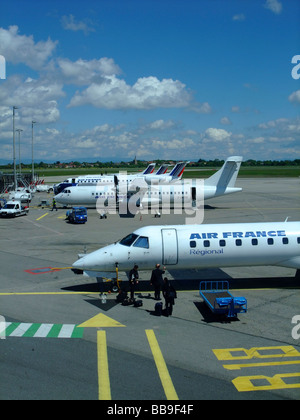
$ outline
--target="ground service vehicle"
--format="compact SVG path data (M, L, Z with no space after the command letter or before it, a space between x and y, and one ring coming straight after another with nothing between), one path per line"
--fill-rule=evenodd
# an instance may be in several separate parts
M87 209L84 207L73 207L72 209L67 211L66 214L66 219L71 223L86 223L87 221Z
M23 215L27 215L29 211L29 208L27 207L22 206L20 201L14 200L7 202L4 207L0 209L0 216L3 217L14 217Z

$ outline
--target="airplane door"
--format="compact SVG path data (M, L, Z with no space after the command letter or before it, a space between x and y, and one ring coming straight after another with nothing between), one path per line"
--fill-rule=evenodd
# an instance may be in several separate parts
M176 229L161 229L162 239L163 260L163 264L166 265L173 265L177 264L178 260L178 246L177 233Z

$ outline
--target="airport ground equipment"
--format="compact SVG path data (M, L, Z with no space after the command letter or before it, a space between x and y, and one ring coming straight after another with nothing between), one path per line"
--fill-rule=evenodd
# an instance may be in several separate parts
M22 206L21 202L17 200L11 200L13 201L8 201L4 206L4 207L0 209L0 216L3 217L14 217L18 216L27 215L29 211L29 208L25 206Z
M67 211L66 214L66 219L71 223L80 224L78 223L83 223L83 224L87 222L87 209L84 207L73 207L72 209Z
M228 318L232 318L236 317L238 313L243 313L247 312L247 301L245 297L234 297L229 291L229 285L227 281L201 281L200 284L199 292L204 301L212 312L215 314L219 314L224 315Z
M39 205L40 208L41 206L43 210L44 207L50 207L50 204L48 200L42 199Z

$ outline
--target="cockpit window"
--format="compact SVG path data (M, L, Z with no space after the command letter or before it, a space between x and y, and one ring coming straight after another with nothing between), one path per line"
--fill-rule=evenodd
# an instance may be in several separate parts
M149 242L148 237L140 236L135 242L133 245L134 247L149 248Z
M131 233L120 241L120 244L124 245L129 247L130 246L132 245L134 241L138 238L138 235L137 235L133 233Z
M149 246L149 238L144 236L139 236L133 233L131 233L120 241L120 244L130 247L132 244L134 247L147 248L148 250Z

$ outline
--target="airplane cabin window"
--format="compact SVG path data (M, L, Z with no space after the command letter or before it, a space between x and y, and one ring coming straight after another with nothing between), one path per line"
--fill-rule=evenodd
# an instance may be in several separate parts
M226 246L226 241L224 240L220 240L219 242L219 246L223 247Z
M267 241L268 245L273 245L274 243L274 239L272 238L268 238Z
M129 247L130 246L132 245L134 241L138 238L138 235L132 233L128 235L120 241L120 244L124 245Z
M282 237L282 243L284 244L288 244L289 242L288 238L284 237L283 239Z
M133 245L134 247L147 248L148 250L149 246L149 241L148 237L146 237L140 236L135 242Z
M241 246L242 244L242 240L240 239L236 239L236 246Z
M196 241L190 241L190 247L192 248L196 248Z
M258 241L255 237L254 239L252 239L251 243L252 241L252 245L258 245Z
M300 244L300 237L297 237L297 243Z
M210 241L206 240L204 240L203 245L205 247L210 247Z

